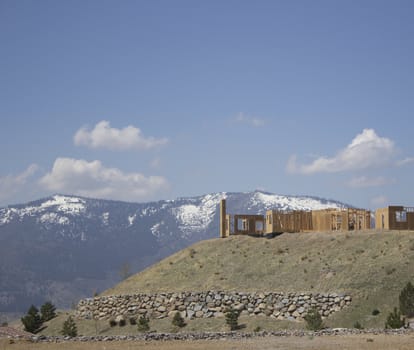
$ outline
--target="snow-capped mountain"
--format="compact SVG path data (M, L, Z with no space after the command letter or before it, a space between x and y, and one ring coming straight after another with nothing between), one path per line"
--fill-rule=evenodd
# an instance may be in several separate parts
M146 203L131 203L85 198L74 196L58 195L21 205L11 206L0 209L0 312L24 312L32 302L38 305L46 300L51 300L59 306L68 306L81 297L88 296L107 288L118 281L121 267L129 266L131 273L136 272L164 257L199 240L218 237L218 206L221 199L227 198L227 212L242 214L263 214L268 209L292 210L343 207L343 203L305 196L284 196L257 191L244 193L216 193L195 197Z

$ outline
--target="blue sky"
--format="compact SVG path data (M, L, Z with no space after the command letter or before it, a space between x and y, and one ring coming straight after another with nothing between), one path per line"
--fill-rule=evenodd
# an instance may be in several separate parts
M0 0L0 144L2 151L0 167L0 205L19 203L57 193L133 201L168 199L220 191L247 191L260 189L280 194L312 195L339 200L367 209L393 204L414 205L412 178L414 167L414 1L156 1L30 1Z

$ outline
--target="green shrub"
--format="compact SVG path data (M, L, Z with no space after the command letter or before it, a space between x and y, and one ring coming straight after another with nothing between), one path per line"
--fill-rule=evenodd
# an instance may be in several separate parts
M388 315L387 320L385 324L385 328L388 328L397 329L402 327L405 326L405 318L401 318L401 312L395 307L393 312Z
M380 312L378 309L374 309L372 312L372 315L375 316L381 313Z
M414 316L414 287L409 281L404 288L402 290L399 296L399 306L402 314L410 318Z
M122 318L123 319L120 319L118 324L120 328L121 327L124 327L126 324L126 320Z
M149 319L149 318L144 315L142 315L138 320L138 331L141 332L148 332L150 330Z
M358 321L354 323L353 327L356 329L363 329L363 327L359 321Z
M232 307L226 311L225 316L226 320L226 324L229 325L231 331L239 329L238 320L240 313L240 311L236 310Z
M76 337L77 335L77 328L76 324L71 316L69 316L67 320L64 322L63 327L61 332L63 336Z
M185 326L186 324L183 317L181 316L180 312L176 312L173 318L172 323L175 326L181 328Z
M146 332L150 330L149 321L149 319L144 315L140 317L138 321L138 331L142 332Z
M130 325L136 325L137 324L137 320L136 317L130 317L129 320Z
M109 321L110 328L111 327L115 327L117 325L117 321L116 323L115 319L111 318Z
M50 320L56 317L56 309L54 305L49 301L42 305L40 309L41 317L42 321L45 322Z
M21 317L21 322L23 323L25 330L31 333L36 333L39 329L43 323L38 310L34 305L31 305L26 315L22 319Z
M311 330L316 331L322 329L323 327L322 317L321 316L317 309L313 307L308 312L305 316L304 318L307 323L307 328Z

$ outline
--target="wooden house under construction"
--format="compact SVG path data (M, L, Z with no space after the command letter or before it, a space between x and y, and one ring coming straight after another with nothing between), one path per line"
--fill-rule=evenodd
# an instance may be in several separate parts
M375 228L385 230L414 230L414 207L394 206L387 206L389 207L377 209L375 213Z
M363 230L370 229L371 223L369 210L349 208L341 209L331 208L333 209L327 209L307 211L300 211L284 212L271 210L266 212L266 228L265 233L285 232L338 231L344 231Z
M366 230L371 228L371 212L363 209L348 208L340 209L335 208L309 211L285 211L271 210L267 211L265 216L259 215L231 215L226 213L226 201L222 200L220 204L220 237L227 237L233 234L251 234L258 235L287 232L340 231Z

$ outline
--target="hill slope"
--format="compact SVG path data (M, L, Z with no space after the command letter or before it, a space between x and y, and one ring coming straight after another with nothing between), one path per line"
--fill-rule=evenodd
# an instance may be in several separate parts
M256 238L245 236L236 236L226 239L216 239L200 242L169 257L157 264L129 278L102 294L130 294L138 292L150 292L211 289L251 291L280 291L347 292L354 297L351 308L334 315L328 322L337 327L351 327L355 321L359 321L365 326L383 327L386 315L394 306L398 306L398 296L401 289L408 281L414 281L414 232L370 232L361 233L319 233L285 234L272 239ZM372 311L376 308L381 311L380 315L372 317Z
M291 209L311 209L344 206L340 203L312 197L284 196L255 191L244 193L214 193L195 197L146 203L130 203L61 195L57 195L25 204L0 209L0 314L7 312L25 312L31 304L40 305L49 299L59 307L67 307L82 297L90 296L115 284L120 280L119 272L122 266L129 266L131 272L139 271L157 261L195 242L218 236L218 207L220 199L227 198L228 211L238 213L264 213L268 208Z

